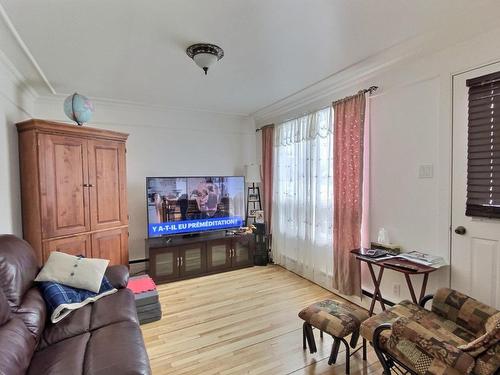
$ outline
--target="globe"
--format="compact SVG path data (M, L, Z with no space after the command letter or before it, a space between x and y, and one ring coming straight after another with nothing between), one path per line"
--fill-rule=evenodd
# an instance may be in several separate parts
M64 102L64 111L67 116L81 126L84 123L89 122L95 110L92 102L85 96L75 93L66 98Z

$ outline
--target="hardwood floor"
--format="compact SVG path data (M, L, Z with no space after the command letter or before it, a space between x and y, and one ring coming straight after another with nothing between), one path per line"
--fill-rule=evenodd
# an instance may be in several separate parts
M340 298L326 290L278 266L250 268L157 286L164 316L160 321L141 326L154 374L180 375L185 374L267 374L271 375L290 374L296 375L309 374L344 374L345 355L340 352L337 364L331 366L327 364L333 339L326 334L322 341L315 329L318 353L312 354L302 349L302 321L297 315L302 308L316 301L328 298ZM368 347L368 361L361 361L361 350L351 358L351 374L381 374L382 370L372 349Z

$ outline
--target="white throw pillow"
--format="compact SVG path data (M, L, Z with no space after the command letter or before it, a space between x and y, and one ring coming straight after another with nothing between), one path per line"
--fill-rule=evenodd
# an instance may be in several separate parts
M63 284L71 287L88 290L98 294L103 277L110 260L103 259L87 258L79 257L55 251L50 254L49 258L35 279L35 281L40 282L48 281Z

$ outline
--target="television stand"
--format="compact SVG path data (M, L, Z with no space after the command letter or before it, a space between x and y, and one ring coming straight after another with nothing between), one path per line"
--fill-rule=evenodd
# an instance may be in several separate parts
M187 238L187 239L191 238L195 238L200 236L200 233L190 233L182 235L182 238ZM172 237L167 237L170 238Z
M149 274L157 284L169 282L228 271L251 266L253 265L253 255L255 251L255 242L253 234L230 234L223 231L187 237L179 236L164 238L154 238L146 240L146 250L149 261Z

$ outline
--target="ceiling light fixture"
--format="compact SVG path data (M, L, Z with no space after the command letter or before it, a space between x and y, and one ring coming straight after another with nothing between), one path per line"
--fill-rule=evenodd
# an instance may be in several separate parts
M223 49L216 45L203 43L199 43L189 46L186 51L186 52L189 57L192 58L197 65L204 70L206 76L210 66L224 57L224 53Z

